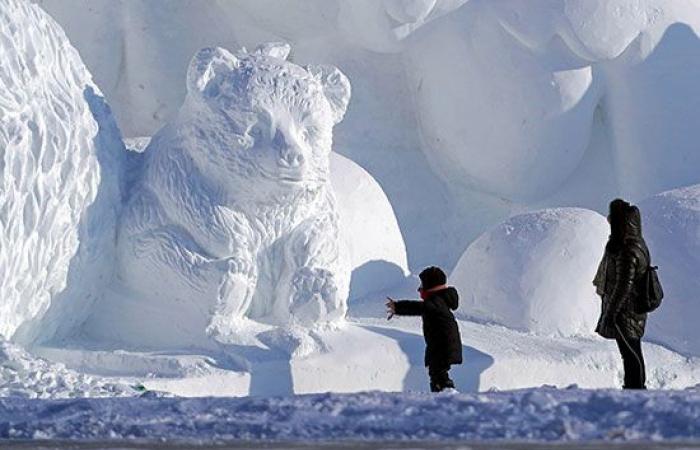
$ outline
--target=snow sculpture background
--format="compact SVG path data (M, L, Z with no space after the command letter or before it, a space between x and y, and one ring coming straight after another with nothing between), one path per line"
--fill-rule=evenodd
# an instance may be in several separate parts
M216 41L232 48L281 39L293 43L295 62L326 61L342 68L355 87L352 105L335 135L336 150L358 163L377 179L391 201L404 236L412 272L435 262L452 268L468 245L483 232L511 215L533 209L567 206L585 207L603 213L610 199L621 194L635 201L662 191L700 182L695 168L700 162L694 143L700 126L698 117L700 62L700 4L694 0L469 0L310 0L283 2L252 0L207 2L206 6L195 0L173 1L167 11L150 1L94 0L87 11L80 0L37 0L64 25L114 104L126 135L150 135L175 113L184 96L184 70L193 51Z
M251 53L232 54L221 48L206 48L194 55L187 76L188 96L175 121L158 132L145 151L145 165L140 181L134 186L118 234L118 279L123 293L105 304L108 311L103 318L123 341L169 348L206 344L210 335L222 339L236 334L245 318L276 325L308 325L344 317L350 272L346 258L342 255L335 198L328 179L333 126L342 119L350 97L350 83L338 69L328 66L301 67L285 60L291 48L285 44L266 44Z
M28 342L46 339L70 329L84 318L87 311L111 277L114 255L115 220L120 200L119 186L121 139L110 112L76 51L70 44L60 27L41 9L24 1L0 0L0 170L0 336Z
M700 43L695 32L700 24L700 7L697 2L646 0L570 0L537 2L535 10L529 2L498 0L469 4L452 14L441 27L423 35L409 51L414 82L423 137L423 148L435 170L461 188L483 193L530 207L541 205L576 205L603 211L609 199L621 195L636 201L658 192L700 181L694 168L700 164L700 155L693 144L699 122L693 111L700 101L700 91L694 82L700 72ZM434 67L450 67L444 71L436 71Z

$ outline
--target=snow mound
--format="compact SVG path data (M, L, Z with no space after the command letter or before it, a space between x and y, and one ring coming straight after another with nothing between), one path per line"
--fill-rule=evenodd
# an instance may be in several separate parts
M109 110L75 49L71 46L61 28L40 8L25 1L2 0L0 10L0 52L3 60L0 81L0 336L26 342L48 338L80 322L89 306L99 295L102 286L111 276L116 215L121 200L118 182L123 145Z
M0 344L0 397L47 398L98 397L108 397L136 395L135 391L126 383L115 380L106 381L99 378L69 370L65 366L34 357L19 347L3 340Z
M329 66L299 66L285 60L291 49L287 44L264 44L251 53L242 51L235 56L223 48L205 48L194 55L187 74L188 96L176 119L155 135L146 150L143 171L130 197L118 234L117 284L110 299L102 303L87 327L97 334L140 346L167 348L206 346L212 336L220 340L235 339L246 319L268 324L305 326L344 318L350 271L342 249L335 196L329 180L333 125L341 121L350 98L350 83L337 68Z
M632 441L675 442L690 443L698 440L697 424L700 419L700 391L649 392L591 391L576 389L559 390L545 387L536 389L480 394L392 394L375 392L352 394L327 394L287 397L231 399L227 398L176 399L168 398L51 400L39 402L20 399L0 399L0 439L57 439L112 440L136 439L147 442L234 442L267 441L305 444L322 441L414 441L468 441L531 442Z
M685 354L700 355L700 330L693 318L700 317L700 280L697 275L700 264L700 184L666 192L641 202L639 206L643 216L644 235L649 245L653 264L659 266L659 274L665 293L665 298L660 308L649 316L647 336L653 340Z
M348 255L352 272L350 299L363 297L371 293L389 288L401 282L409 274L405 245L393 210L380 185L361 167L349 159L332 152L331 159L331 181L337 200L340 222L341 235L348 249Z
M592 211L572 208L546 210L515 216L484 234L471 244L456 266L450 280L461 292L460 316L496 323L518 330L561 335L590 334L595 327L600 300L595 293L592 283L608 234L608 226L604 217Z

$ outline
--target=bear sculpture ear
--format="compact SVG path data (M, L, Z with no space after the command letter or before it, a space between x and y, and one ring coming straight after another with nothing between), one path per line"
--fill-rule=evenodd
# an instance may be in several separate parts
M345 75L336 67L328 65L312 65L306 66L306 70L319 80L322 84L324 93L331 107L335 124L339 123L343 118L349 102L351 94L351 86L349 81Z
M188 92L203 92L211 80L222 74L230 72L238 67L239 61L235 56L225 49L218 47L211 47L199 50L192 59L189 66L187 76L187 86Z
M282 42L270 42L258 46L253 53L255 55L264 56L268 56L276 58L283 60L287 59L291 51L291 47L288 43Z

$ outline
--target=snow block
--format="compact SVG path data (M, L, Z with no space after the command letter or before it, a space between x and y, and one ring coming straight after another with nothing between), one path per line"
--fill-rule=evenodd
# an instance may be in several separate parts
M187 76L187 97L175 120L155 135L145 152L143 172L128 201L118 233L118 281L113 298L96 311L96 319L89 325L93 332L143 347L180 348L233 339L248 320L274 325L307 327L316 323L339 320L345 316L350 268L342 249L336 202L329 178L333 126L342 119L350 97L350 83L335 66L299 66L285 60L291 48L286 44L267 44L250 53L242 51L235 55L222 48L203 48L192 59Z
M651 252L652 264L659 266L659 276L665 292L665 297L661 306L649 316L647 332L648 338L687 355L700 356L700 332L696 318L700 316L700 280L697 275L700 264L700 184L666 192L641 202L639 206L642 214L644 234Z
M460 290L462 297L458 312L460 316L498 324L518 330L548 334L565 335L591 334L594 330L600 308L600 302L591 283L601 258L609 231L606 219L596 212L573 208L543 210L513 217L481 236L469 247L456 266L449 281Z
M116 216L121 202L119 185L120 161L124 147L110 111L75 49L71 45L60 27L40 8L25 1L1 0L0 5L0 164L0 336L27 343L49 338L68 330L85 318L85 312L97 298L112 274Z

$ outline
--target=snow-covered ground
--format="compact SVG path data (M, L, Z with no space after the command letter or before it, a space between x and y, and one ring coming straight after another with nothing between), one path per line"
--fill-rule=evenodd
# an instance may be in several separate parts
M208 396L283 395L324 392L356 392L370 390L428 392L427 374L423 364L424 344L418 319L386 319L352 318L345 325L314 330L312 343L305 342L306 352L284 340L285 334L261 334L256 345L223 347L217 352L203 354L195 350L142 352L107 349L88 350L44 347L35 349L38 354L61 362L72 371L92 374L96 378L118 384L135 385L142 384L149 389L169 392L183 396ZM498 325L460 321L466 363L451 370L459 390L466 392L513 389L545 385L564 387L575 384L584 388L613 388L622 385L621 363L614 343L595 337L556 337L514 331ZM681 389L697 384L700 379L700 359L681 355L655 344L644 344L648 370L648 384L650 389ZM382 308L382 302L377 300L375 306L365 305L363 311ZM99 396L102 392L88 387L84 395ZM70 396L74 386L69 384L65 393L55 392L57 396ZM18 383L25 369L12 378ZM27 391L34 389L31 385L22 388Z
M133 439L180 442L273 441L310 443L320 441L469 441L473 440L545 442L600 441L620 442L631 441L694 441L700 437L700 392L693 390L673 392L639 392L634 394L611 391L543 388L478 394L396 394L373 392L354 394L322 394L284 398L228 398L172 399L146 395L136 399L82 399L39 401L6 398L0 400L0 439L59 439L106 440Z

